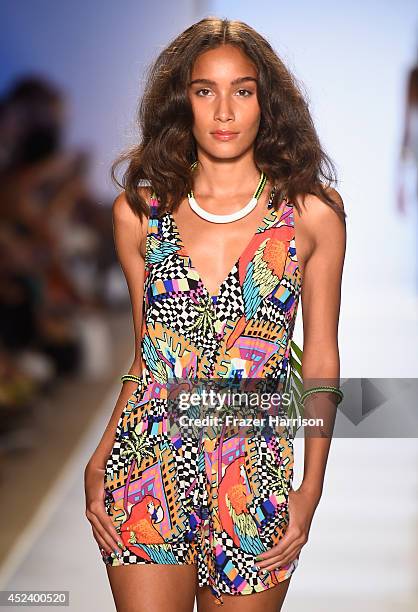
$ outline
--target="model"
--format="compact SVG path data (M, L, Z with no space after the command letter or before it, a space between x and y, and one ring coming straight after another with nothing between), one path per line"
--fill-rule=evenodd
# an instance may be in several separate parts
M345 253L345 213L341 197L331 185L335 168L319 144L307 105L294 78L265 39L245 23L210 17L193 24L164 49L151 68L139 109L140 143L114 162L112 177L120 161L129 161L113 211L115 244L131 297L135 338L135 356L106 429L85 470L86 514L106 567L118 612L192 612L196 597L199 612L208 612L221 603L228 610L280 610L321 496L330 437L307 436L303 481L297 490L293 490L293 443L288 429L242 428L233 424L189 430L173 420L167 408L172 383L190 381L278 381L288 371L294 325L301 295L304 328L303 375L307 380L336 381L334 385L309 386L309 406L335 406L339 398L339 356L337 339L342 271Z

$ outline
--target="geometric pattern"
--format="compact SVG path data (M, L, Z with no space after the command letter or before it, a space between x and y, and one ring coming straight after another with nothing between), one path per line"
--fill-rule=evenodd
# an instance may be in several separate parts
M210 587L216 604L223 603L222 594L245 595L265 590L288 578L297 566L298 560L260 576L254 568L256 556L274 546L285 534L289 519L288 498L293 476L293 444L290 435L249 429L244 436L231 426L224 426L221 433L198 436L168 427L168 382L174 378L251 378L278 379L286 373L302 282L295 246L293 205L284 199L275 209L269 200L263 221L219 288L217 295L210 295L193 264L171 213L158 214L159 200L153 192L150 202L145 267L141 352L142 368L141 381L126 403L117 424L113 446L106 462L104 480L105 508L127 549L121 552L122 558L102 557L105 564L120 565L147 563L176 564L197 564L199 585Z

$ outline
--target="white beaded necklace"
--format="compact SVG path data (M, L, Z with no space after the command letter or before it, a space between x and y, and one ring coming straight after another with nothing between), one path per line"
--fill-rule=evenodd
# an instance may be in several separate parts
M259 183L255 191L253 196L248 203L241 209L233 213L223 215L211 213L202 208L197 202L195 198L192 189L188 194L188 199L190 207L197 215L206 220L215 223L229 223L240 219L246 216L255 208L265 185L267 178L262 170L260 177ZM197 166L197 161L192 164L192 170Z

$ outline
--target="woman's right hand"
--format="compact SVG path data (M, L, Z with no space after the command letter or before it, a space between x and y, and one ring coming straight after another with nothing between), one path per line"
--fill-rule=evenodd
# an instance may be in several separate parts
M110 517L106 512L104 502L105 496L104 485L104 469L89 463L85 469L84 475L86 506L85 514L92 527L94 537L100 549L104 550L109 555L115 553L118 557L120 554L120 549L126 549L117 532Z

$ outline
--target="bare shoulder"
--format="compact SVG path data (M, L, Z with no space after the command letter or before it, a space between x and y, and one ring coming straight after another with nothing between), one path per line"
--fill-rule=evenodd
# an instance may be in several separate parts
M297 217L300 231L312 238L332 233L335 237L337 233L342 236L345 232L341 218L330 205L326 203L317 196L313 194L306 194L304 202L298 201L303 214L299 214L295 208L295 216ZM336 189L332 188L327 188L327 193L341 210L344 211L344 203L342 197Z
M306 194L304 200L298 199L301 213L294 207L295 232L300 266L303 274L309 261L315 253L324 252L329 258L344 254L346 237L345 226L340 217L331 206L327 204L317 196L313 194ZM328 188L327 192L339 208L344 211L343 199L336 189Z
M336 216L338 216L328 204L314 194L309 193L305 195L303 202L301 197L297 198L297 201L304 213L312 219L322 218L326 217L330 212ZM342 197L336 189L328 187L330 188L325 189L328 195L341 210L344 211L344 203Z
M144 215L141 220L138 215L133 210L127 198L126 192L122 191L115 199L112 206L112 213L115 233L123 232L126 239L134 241L139 246L142 244L147 232L148 219ZM151 193L148 187L138 187L138 190L147 202Z
M126 193L124 189L115 199L113 203L112 208L114 218L120 222L125 224L127 223L132 224L136 222L139 226L146 224L146 220L144 219L140 222L139 216L135 214L129 202L128 201ZM143 187L138 187L138 191L148 202L150 195L149 188Z

